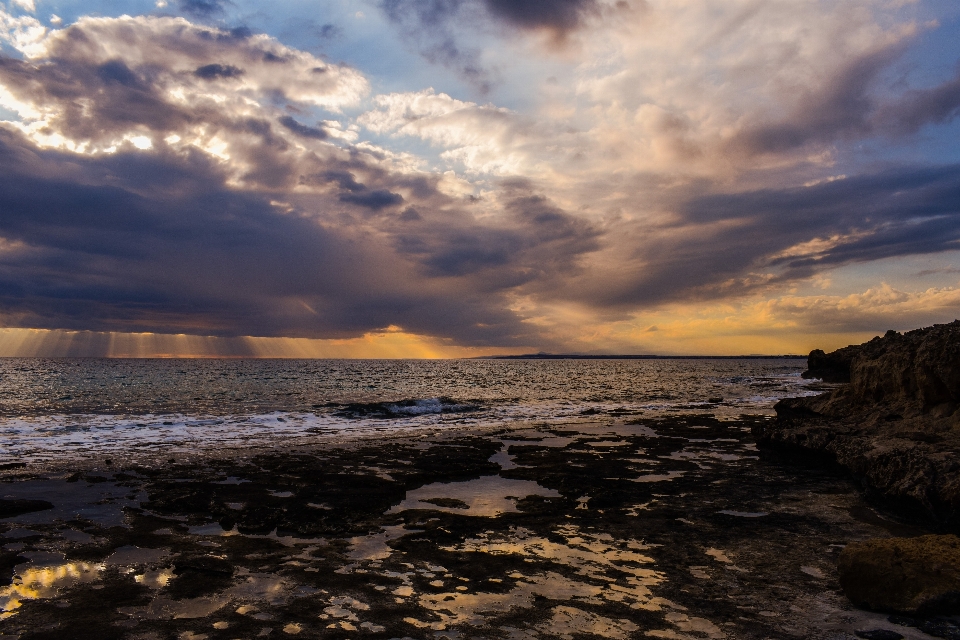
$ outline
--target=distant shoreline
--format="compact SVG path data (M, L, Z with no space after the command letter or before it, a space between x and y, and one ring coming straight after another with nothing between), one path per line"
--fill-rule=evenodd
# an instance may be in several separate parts
M669 360L684 359L691 360L714 359L732 360L737 359L806 359L808 355L743 355L721 356L699 355L591 355L565 354L539 354L507 355L498 355L478 356L470 359L515 360L559 360L563 359L580 360Z

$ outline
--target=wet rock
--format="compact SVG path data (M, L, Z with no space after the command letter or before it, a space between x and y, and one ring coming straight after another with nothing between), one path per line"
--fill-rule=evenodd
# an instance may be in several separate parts
M918 628L922 631L932 636L946 640L960 640L960 626L954 621L942 618L933 618L919 622Z
M438 498L433 498L423 499L420 501L443 507L459 509L469 509L469 505L462 500L454 498L442 497Z
M928 535L914 538L899 538L877 539L849 544L840 555L838 561L839 581L847 597L857 605L872 609L907 614L960 613L960 537Z
M179 574L189 570L200 572L217 574L232 575L234 570L233 565L229 562L221 558L213 556L200 555L198 556L188 556L177 559L174 564L175 573Z
M217 557L205 555L189 555L177 559L174 563L174 578L171 582L167 591L174 599L196 598L215 593L229 586L232 582L234 567L229 561Z
M0 551L0 587L4 587L10 584L12 580L15 566L19 564L27 561L27 559L19 555L15 552L4 552Z
M0 499L0 519L7 518L29 513L46 510L54 508L53 504L44 500L22 499Z
M807 377L818 377L827 382L846 383L815 397L785 399L776 404L777 420L756 427L759 442L815 452L838 462L860 478L868 492L907 516L927 518L948 531L960 531L960 377L960 321L899 334L891 331L864 344L847 347L828 354L816 349L809 355Z

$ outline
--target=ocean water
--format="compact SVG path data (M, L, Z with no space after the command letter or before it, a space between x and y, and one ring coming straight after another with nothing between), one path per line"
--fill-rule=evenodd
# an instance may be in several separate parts
M769 413L780 398L815 393L800 375L806 364L802 359L513 360L322 360L20 359L0 359L0 455L4 461L51 461L95 455L127 456L248 447L252 445L292 445L304 441L428 430L502 426L523 423L555 424L604 417L624 418L704 411L722 417Z

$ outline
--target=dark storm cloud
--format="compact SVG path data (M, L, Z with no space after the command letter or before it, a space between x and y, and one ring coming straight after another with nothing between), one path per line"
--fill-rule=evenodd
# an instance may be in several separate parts
M633 257L644 262L643 270L610 286L599 285L595 294L584 292L600 304L619 305L653 304L667 300L704 299L747 293L769 284L795 281L843 264L960 249L960 164L940 167L900 168L877 174L854 177L804 188L758 191L697 197L680 206L674 227L651 232L656 241L644 245L643 254Z
M312 182L319 183L324 183L326 182L338 184L339 188L346 191L355 192L365 190L366 186L356 181L355 176L347 170L332 169L312 177Z
M395 258L390 248L355 228L338 229L316 223L309 216L280 214L263 196L229 190L219 169L203 154L123 154L91 159L36 149L16 134L0 133L0 168L6 178L0 182L0 237L22 246L0 257L0 307L5 317L19 319L19 326L120 331L154 331L233 335L347 337L393 324L423 334L453 337L464 344L503 344L529 337L529 331L499 298L471 293L469 285L436 283L417 275L417 264Z
M581 256L599 248L599 233L524 184L507 188L504 209L491 223L481 222L465 203L437 190L438 175L392 172L375 153L329 143L328 133L266 108L230 108L230 88L218 89L221 80L229 82L244 64L247 86L263 81L262 52L243 39L217 39L214 48L201 43L167 69L162 55L139 67L120 59L104 60L85 53L96 36L73 26L51 59L23 61L0 57L0 83L24 101L47 110L47 131L113 151L85 154L41 149L20 133L0 128L0 240L0 314L7 326L83 330L306 337L351 337L394 324L412 333L450 338L461 344L538 344L537 330L509 308L516 287L555 288L564 274L575 272ZM227 145L218 157L173 139L196 135L197 130ZM166 21L144 21L144 37L163 37ZM124 137L149 133L153 147L136 150ZM174 100L170 95L201 85L199 100ZM220 91L225 100L202 100L207 91ZM330 66L322 82L339 72Z

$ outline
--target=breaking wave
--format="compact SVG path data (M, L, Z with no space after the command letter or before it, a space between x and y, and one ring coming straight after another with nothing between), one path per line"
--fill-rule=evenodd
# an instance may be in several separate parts
M463 402L444 397L439 398L409 399L393 402L352 403L341 405L337 405L334 414L340 417L360 419L365 418L379 418L384 419L408 417L424 415L451 413L458 414L478 411L483 408L480 404L473 402Z

